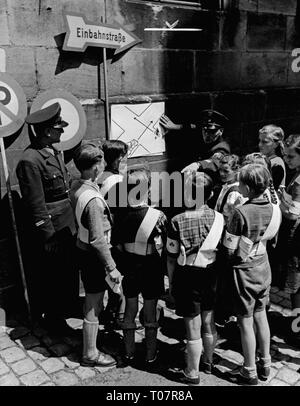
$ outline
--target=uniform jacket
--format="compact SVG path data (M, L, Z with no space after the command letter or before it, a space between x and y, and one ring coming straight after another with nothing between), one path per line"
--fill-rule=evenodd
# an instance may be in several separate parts
M75 232L75 224L74 217L69 196L70 178L62 158L61 154L57 152L55 156L51 153L49 148L39 148L32 143L24 152L17 166L16 171L24 204L32 227L39 233L39 237L44 241L48 240L56 232L68 227L73 235Z

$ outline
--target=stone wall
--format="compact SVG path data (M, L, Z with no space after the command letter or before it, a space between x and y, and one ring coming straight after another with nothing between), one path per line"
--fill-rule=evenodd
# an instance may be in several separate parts
M300 47L300 1L294 0L233 0L225 2L228 7L223 11L218 10L219 1L202 0L202 7L177 5L161 1L127 0L2 0L0 4L0 47L5 49L7 57L6 71L24 88L29 107L37 95L51 88L57 88L69 91L79 98L83 105L87 115L88 126L85 139L105 138L103 102L99 98L97 71L102 55L100 48L89 48L85 53L63 52L61 48L65 30L62 12L79 12L95 23L103 21L110 23L116 21L142 39L142 43L117 58L108 51L109 91L111 103L166 100L166 112L175 122L196 121L201 109L213 107L230 117L230 125L225 134L231 139L235 153L246 153L256 149L258 129L263 125L271 122L281 125L287 133L300 131L300 73L294 73L291 68L292 58L291 53L294 48ZM189 140L182 134L168 134L167 139L168 152L163 156L149 158L152 168L158 169L180 167L197 157L197 139ZM15 169L21 153L29 142L26 127L17 138L6 138L7 154L13 187L17 189ZM179 27L202 28L202 32L145 32L144 27L164 27L166 21L172 23L177 20ZM0 166L2 196L5 192L2 166ZM70 170L74 171L73 163L69 161ZM100 74L100 82L104 81Z

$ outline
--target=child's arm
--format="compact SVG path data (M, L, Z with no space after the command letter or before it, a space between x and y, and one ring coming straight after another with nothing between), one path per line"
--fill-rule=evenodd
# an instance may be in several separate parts
M91 247L96 253L97 257L107 273L112 273L114 279L118 279L120 275L116 268L116 264L111 255L110 248L106 238L103 225L104 223L104 208L101 201L98 199L92 199L85 208L84 213L84 219L87 227L89 231L89 243Z
M235 209L230 219L225 232L223 239L223 245L225 249L225 254L229 261L231 262L235 261L238 257L237 253L238 251L239 243L243 228L243 219L239 211Z
M300 214L300 185L296 184L292 193L292 195L288 194L283 188L279 188L278 195L280 199L280 207L283 216L290 220L297 220Z
M167 267L169 282L169 291L172 296L173 279L173 276L176 265L177 259L180 253L180 244L176 222L175 223L172 218L169 226L166 246L167 254Z

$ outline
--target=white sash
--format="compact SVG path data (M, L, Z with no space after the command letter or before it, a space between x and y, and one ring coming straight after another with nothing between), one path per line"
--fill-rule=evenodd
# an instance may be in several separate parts
M224 226L224 218L222 214L215 211L215 218L211 228L209 232L202 245L196 254L192 254L186 257L185 252L183 245L181 245L180 250L180 254L177 261L179 265L184 266L184 265L195 266L201 268L206 268L206 266L212 263L216 260L216 248L218 244L222 234Z

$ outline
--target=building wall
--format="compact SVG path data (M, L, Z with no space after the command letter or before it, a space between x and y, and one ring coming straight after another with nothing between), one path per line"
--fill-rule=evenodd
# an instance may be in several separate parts
M146 0L47 0L2 0L0 7L0 46L5 49L7 56L7 71L24 89L29 105L37 95L50 88L59 88L72 92L83 103L88 119L88 127L85 138L105 138L103 102L99 100L97 66L102 57L102 49L90 48L84 54L61 51L65 29L62 11L83 13L91 22L116 21L142 39L142 43L127 52L121 58L108 60L110 103L166 100L166 112L176 122L195 121L201 108L214 107L230 117L231 123L226 134L231 140L236 152L243 153L254 149L257 142L257 129L266 122L276 122L288 132L297 131L299 126L300 73L293 73L291 50L300 46L299 19L297 12L297 0L234 0L226 11L218 11L219 1L202 1L202 8ZM17 139L6 139L8 160L12 175L12 183L16 186L15 168L23 149L29 143L25 127ZM167 138L169 154L165 157L171 159L180 155L188 162L194 158L189 145L174 134ZM145 32L144 27L164 27L166 21L171 23L179 19L178 27L202 28L203 32ZM1 172L3 193L4 178Z
M293 58L291 53L294 48L300 47L300 1L294 0L232 0L223 2L227 7L225 11L218 11L219 1L202 0L202 8L159 1L131 0L2 0L0 4L0 47L5 49L7 57L6 71L23 87L28 101L28 108L37 95L51 88L57 88L69 91L79 98L87 114L88 126L85 139L103 139L105 135L103 102L99 99L98 78L98 66L102 57L102 49L90 48L85 53L63 52L61 48L65 30L62 11L83 13L92 22L117 22L138 36L143 42L118 58L113 58L112 52L108 52L109 94L111 103L166 100L166 112L175 122L196 121L200 110L212 107L228 115L231 121L225 135L230 138L235 153L245 153L255 150L257 143L257 131L263 125L271 122L282 126L287 133L300 131L300 73L294 73L291 68ZM197 156L197 138L188 140L182 133L167 136L167 153L162 157L149 159L155 169L172 168L193 161ZM29 142L25 126L19 136L6 138L7 154L13 187L17 188L15 169L22 152ZM203 32L145 32L144 27L162 27L179 19L178 27L202 28ZM3 171L1 166L1 192L5 194ZM73 171L73 165L71 160L68 167Z

